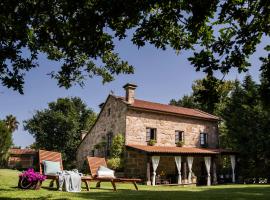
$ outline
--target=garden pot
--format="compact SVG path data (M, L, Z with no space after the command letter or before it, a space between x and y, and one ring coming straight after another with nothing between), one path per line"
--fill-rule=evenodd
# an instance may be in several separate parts
M26 178L20 177L19 178L18 187L22 189L30 189L37 190L41 188L42 182L40 181L29 182Z

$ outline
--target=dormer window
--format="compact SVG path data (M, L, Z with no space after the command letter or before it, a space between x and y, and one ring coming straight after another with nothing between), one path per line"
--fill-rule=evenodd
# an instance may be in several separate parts
M156 140L157 136L156 138L156 128L146 128L146 141L149 142L151 140Z
M184 142L184 131L177 131L179 130L175 131L175 142L176 144L180 142Z
M203 147L207 147L208 145L208 140L207 133L200 133L200 146Z

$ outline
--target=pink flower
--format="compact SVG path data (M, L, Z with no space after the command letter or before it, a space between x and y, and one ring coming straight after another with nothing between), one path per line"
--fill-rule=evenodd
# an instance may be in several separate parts
M25 171L21 174L18 176L26 179L27 179L28 182L34 182L39 181L43 182L46 178L47 177L39 173L34 171L34 169L30 168L29 169Z

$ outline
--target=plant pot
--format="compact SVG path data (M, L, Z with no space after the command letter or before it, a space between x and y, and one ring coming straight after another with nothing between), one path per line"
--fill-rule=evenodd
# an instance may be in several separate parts
M20 177L19 176L18 186L19 188L24 189L28 189L39 190L41 188L42 182L40 181L29 182L26 178Z

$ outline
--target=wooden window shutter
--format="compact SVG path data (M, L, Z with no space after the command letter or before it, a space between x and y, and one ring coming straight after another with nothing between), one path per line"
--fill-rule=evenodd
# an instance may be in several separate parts
M179 142L179 131L175 131L175 143Z
M146 130L146 141L150 141L151 137L151 130L152 129L148 128Z

